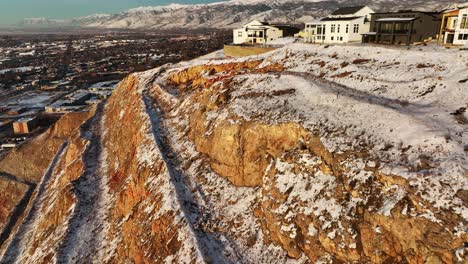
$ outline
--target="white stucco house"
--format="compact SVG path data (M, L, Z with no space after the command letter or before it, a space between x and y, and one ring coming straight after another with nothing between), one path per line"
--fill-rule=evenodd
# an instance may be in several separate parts
M455 26L455 31L453 44L456 45L468 45L468 6L462 7L459 11L457 22Z
M248 23L241 28L235 29L233 31L233 44L266 44L279 38L288 36L292 36L300 31L298 29L290 25L271 24L267 22L262 22L255 20Z
M370 22L371 14L375 12L367 6L355 6L353 7L346 7L338 9L329 16L317 21L306 23L305 28L305 41L311 43L339 43L358 42L362 42L362 34L370 32Z
M457 6L456 8L447 10L443 13L441 26L439 36L439 44L448 45L468 45L468 3Z

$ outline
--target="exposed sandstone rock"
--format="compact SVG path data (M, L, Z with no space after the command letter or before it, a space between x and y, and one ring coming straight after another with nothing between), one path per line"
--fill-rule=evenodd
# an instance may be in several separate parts
M0 231L2 231L10 215L15 207L20 201L25 194L29 187L26 184L5 179L0 178Z
M53 157L65 140L71 136L72 131L77 129L83 122L89 118L89 112L81 112L79 113L72 113L64 115L61 119L42 135L28 143L21 146L7 155L4 159L0 160L0 172L5 172L13 175L20 179L35 182L39 181L45 172Z
M208 71L211 66L197 66L170 74L169 83L180 86L191 84L204 90L185 91L183 103L172 103L162 98L161 86L156 86L155 99L165 106L168 117L183 113L188 121L187 127L179 127L193 142L197 151L201 152L214 171L237 186L261 187L262 201L256 206L255 215L261 219L263 231L272 242L281 245L291 258L300 258L304 253L312 262L332 256L336 262L349 262L394 263L398 262L417 263L453 263L459 260L455 255L456 250L463 247L466 234L461 237L454 236L449 230L458 230L459 223L464 221L458 214L437 215L438 224L429 219L415 216L430 212L430 205L422 201L406 179L397 175L387 175L378 171L377 166L363 168L370 177L362 183L347 178L355 170L344 165L351 160L369 159L369 154L362 150L340 154L331 153L323 145L320 138L297 123L266 124L260 122L246 121L232 113L221 114L233 99L234 76L219 70L205 77L199 72ZM306 177L295 184L291 183L289 189L280 191L278 187L278 175L285 172L274 168L278 162L288 164L290 177ZM390 212L381 213L374 211L385 206L386 200L401 193L406 193ZM329 181L324 187L313 187L318 184L313 175L329 175ZM331 211L312 207L316 200L328 201ZM312 166L300 162L304 156L315 160ZM266 94L252 93L238 96L261 97ZM308 198L314 188L323 190ZM215 82L206 81L216 74ZM216 118L212 118L212 112L220 113ZM241 73L257 72L254 68ZM379 164L378 159L367 162ZM286 93L280 93L268 95L272 97ZM198 106L186 109L186 105ZM299 181L291 178L291 182ZM349 77L344 75L339 78ZM296 194L306 195L301 197Z
M106 161L109 165L105 177L109 177L109 194L113 200L108 219L110 226L106 234L107 240L117 245L115 251L109 252L108 263L122 262L143 263L162 263L168 257L180 254L181 248L191 241L181 241L181 233L184 228L184 223L178 222L176 214L181 213L175 208L166 212L163 208L165 199L167 199L159 188L164 188L162 184L167 180L167 170L161 157L150 153L157 148L156 143L151 138L151 129L148 125L148 118L141 95L138 90L141 85L140 80L135 76L130 76L120 84L120 87L109 101L105 111L105 126L111 128L107 130L103 143L107 153ZM188 259L196 259L193 251L185 253Z
M465 188L449 188L448 183L455 184L449 176L435 174L436 168L448 165L438 163L418 147L393 144L366 140L380 131L365 130L355 134L355 123L333 123L347 113L333 103L344 96L352 97L353 101L343 100L343 107L352 114L363 114L382 100L386 113L397 117L410 110L397 108L394 103L358 89L351 94L340 86L317 77L335 78L341 82L352 81L378 61L371 55L365 63L347 64L345 70L357 73L337 75L344 59L350 62L354 59L337 52L324 56L309 54L298 56L288 50L268 58L216 62L212 64L189 62L186 67L167 66L148 72L131 75L122 82L97 118L90 119L81 131L72 131L68 137L69 144L61 158L41 199L41 214L34 219L34 224L21 243L21 261L34 263L72 260L79 263L413 263L464 263L464 244L467 240L465 211L467 198ZM309 60L311 68L330 72L290 72L302 60ZM463 166L464 158L446 149L442 154L453 157L454 164ZM433 202L434 197L453 197L446 204ZM80 188L80 183L89 180L96 184L95 188ZM383 170L390 163L400 170ZM438 196L427 194L430 190L437 191Z

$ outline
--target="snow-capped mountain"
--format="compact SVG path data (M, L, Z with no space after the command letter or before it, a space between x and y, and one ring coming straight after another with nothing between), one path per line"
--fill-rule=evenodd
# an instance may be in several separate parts
M324 16L336 9L343 6L368 5L377 11L386 10L392 11L404 9L410 9L430 11L437 10L442 10L453 4L462 2L459 0L449 0L445 1L435 0L418 0L402 1L380 0L274 0L233 0L208 4L196 4L192 5L174 4L163 6L134 8L117 14L109 15L97 15L66 20L39 19L27 19L19 25L26 26L72 26L106 28L151 29L190 28L233 28L254 19L259 19L277 22L300 23Z
M18 23L18 26L27 27L52 27L67 26L71 23L70 22L69 20L56 19L52 19L41 17L37 18L28 18L24 19Z
M55 19L40 17L42 18L26 18L19 22L17 26L21 27L32 28L30 27L37 28L63 27L79 27L98 22L99 21L103 21L110 18L113 15L105 14L94 14L88 16L72 18L73 19Z

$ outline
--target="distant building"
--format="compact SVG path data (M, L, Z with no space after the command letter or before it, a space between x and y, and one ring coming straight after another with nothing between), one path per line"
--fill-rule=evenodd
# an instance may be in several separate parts
M262 22L255 20L240 28L233 30L233 34L234 44L266 44L271 41L284 37L293 36L298 33L299 33L300 29L289 25L271 24L267 22Z
M54 84L47 84L49 85L45 85L41 86L41 90L48 91L52 90L56 90L58 87L58 85Z
M26 112L29 109L22 107L18 107L16 108L11 109L8 111L8 115L12 116L19 115Z
M0 144L0 149L2 149L15 148L17 145L17 143L5 143L1 145Z
M13 129L15 134L28 134L32 132L36 126L36 118L34 117L30 117L28 118L23 118L18 120L13 123Z
M402 44L409 45L418 42L423 42L427 40L435 39L439 31L441 22L441 13L437 12L422 12L409 10L407 11L377 13L373 14L371 20L371 31L367 33L363 34L363 42L367 43L388 44Z
M80 111L84 109L86 105L86 102L92 98L93 94L86 90L78 90L65 96L65 98L57 101L45 107L45 111L48 113L67 113L71 112Z
M445 11L442 16L442 20L439 35L439 39L437 43L447 45L468 45L468 4L458 7L457 8Z
M329 16L317 21L306 23L305 28L305 41L311 43L337 43L362 42L362 34L369 32L371 14L375 12L367 6L355 6L353 7L346 7L338 9Z
M85 90L78 90L74 92L65 96L65 97L73 103L70 104L75 105L79 105L83 104L92 97L92 95L89 91Z
M46 107L45 108L45 112L48 113L66 113L82 111L82 110L86 107L82 105L80 106L71 106L68 104L61 101L59 101L55 103Z

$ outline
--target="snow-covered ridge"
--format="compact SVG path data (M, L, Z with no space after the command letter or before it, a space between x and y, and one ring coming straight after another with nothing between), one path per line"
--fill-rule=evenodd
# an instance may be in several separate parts
M422 263L429 259L445 264L460 263L466 258L467 190L468 95L466 89L468 55L465 51L435 47L391 47L360 45L310 45L295 43L259 56L230 59L220 57L220 52L189 61L134 74L123 80L108 101L84 117L70 138L68 147L60 157L43 195L38 196L41 207L24 237L19 231L19 248L13 243L6 257L0 263L48 263L51 258L60 263L266 263ZM15 165L28 153L41 153L45 147L30 149L25 145L20 156L10 156ZM30 163L35 166L45 157L35 154ZM41 138L46 141L53 138L44 134Z
M178 9L192 7L196 6L194 5L188 5L172 3L172 4L167 5L163 6L144 6L130 9L126 11L125 11L121 13L130 13L128 14L135 13L156 12L164 12Z
M172 127L173 143L185 160L211 162L211 169L234 163L230 169L237 170L235 161L240 153L241 166L251 168L263 163L261 149L271 140L268 136L280 133L275 127L293 122L316 134L321 139L312 144L313 151L307 151L308 139L304 139L301 146L284 152L270 161L258 186L260 190L254 195L262 201L263 213L259 218L269 227L262 226L262 234L267 233L288 251L288 255L299 259L306 254L313 263L317 256L326 252L345 262L365 263L366 255L376 250L383 254L394 254L408 261L413 257L403 252L381 250L382 245L400 245L404 248L418 251L412 243L437 243L437 238L422 239L420 235L435 232L443 236L443 243L467 238L467 232L462 230L468 219L468 211L464 196L468 182L466 175L468 165L466 153L468 116L465 112L468 100L468 95L465 91L467 53L456 49L441 49L433 46L409 48L362 46L330 46L292 44L260 56L237 59L212 59L207 57L173 66L162 75L153 77L158 85L147 86L149 90L177 84L190 91L178 97L182 101L174 104L166 117L166 127ZM232 195L224 185L221 190L210 185L215 183L216 175L211 175L198 162L193 162L186 174L195 182L201 177L206 177L199 186L205 200L212 201L212 213L228 222L227 211L234 210L218 196ZM436 253L457 261L463 261L462 242L456 242L452 248ZM256 254L259 258L269 253L260 239L255 246L243 250L245 256ZM218 169L217 173L236 184L230 170ZM267 139L261 136L261 129L249 128L251 124L255 127L267 125ZM257 157L248 150L251 144L259 144ZM248 230L258 230L258 226L250 223L241 225ZM244 144L236 150L236 144L229 144L233 137ZM262 60L254 70L248 62ZM167 103L159 90L155 99ZM247 216L239 214L235 221L247 221ZM205 147L206 143L215 145L214 151ZM198 112L205 112L205 119L196 116ZM312 247L300 247L303 240ZM328 156L346 157L338 161ZM249 212L255 204L241 211ZM206 126L207 130L198 131L200 126ZM362 220L360 211L363 207L365 212ZM250 131L246 135L241 132L244 128ZM342 165L343 175L336 169ZM243 244L242 239L237 239L238 246ZM194 78L193 82L186 82L186 78ZM244 70L236 73L236 66ZM268 263L265 259L254 263ZM375 240L388 242L374 244ZM205 121L196 124L197 118ZM249 158L255 162L247 165ZM223 234L233 234L234 229ZM373 262L382 263L383 258ZM317 147L322 144L325 150Z

